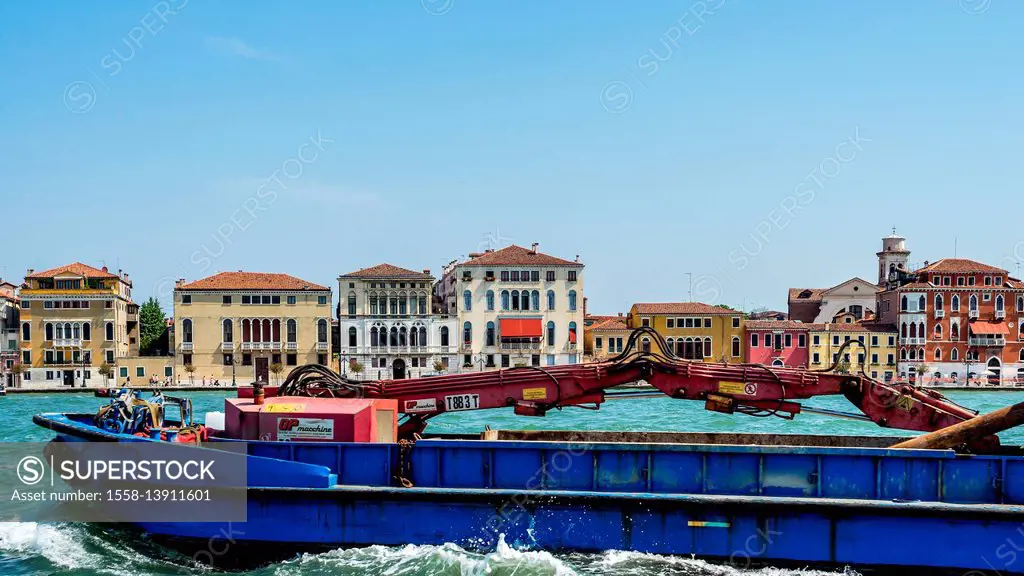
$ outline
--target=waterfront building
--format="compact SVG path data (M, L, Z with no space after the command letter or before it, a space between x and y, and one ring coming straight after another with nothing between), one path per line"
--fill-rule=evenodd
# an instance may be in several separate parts
M20 320L21 361L23 366L22 385L28 387L102 385L97 371L104 364L113 367L119 358L138 354L139 319L138 306L131 299L132 284L126 272L110 273L106 267L99 269L77 262L40 272L29 269L19 296L21 301Z
M786 312L771 310L762 310L764 311L752 312L747 315L747 320L770 320L781 321L788 320L790 315Z
M946 258L911 272L894 274L888 282L887 289L878 295L879 315L884 322L895 324L899 332L898 366L901 378L916 379L925 371L923 383L958 385L987 383L994 384L1024 381L1024 330L1020 327L1024 317L1024 283L1010 276L1006 270L968 259Z
M809 368L817 370L827 369L835 364L837 369L856 375L862 370L869 376L877 380L890 381L897 377L897 331L894 325L865 320L856 322L843 322L808 325L809 349ZM851 340L856 342L847 345Z
M529 365L535 366L578 363L581 359L584 318L584 266L578 259L571 261L541 253L536 243L530 249L514 245L502 249L470 254L465 262L454 261L445 267L436 291L443 312L457 317L459 361L464 369L475 368L482 369Z
M434 278L427 269L418 272L389 264L381 264L339 276L339 302L338 321L342 369L350 378L393 379L413 378L458 369L457 348L457 318L435 310L433 298ZM363 366L361 373L352 373L348 368L355 364Z
M0 383L6 386L17 386L20 381L13 369L16 364L20 364L18 336L19 326L20 301L17 295L17 288L14 284L0 280Z
M703 360L709 362L743 362L745 353L743 342L743 312L724 307L697 302L679 302L675 303L637 303L632 306L628 315L627 325L633 329L645 326L651 327L665 338L668 345L680 358ZM640 342L641 349L649 349L651 344L645 336Z
M820 325L808 324L787 320L748 320L744 322L746 357L747 362L779 367L794 367L807 368L809 359L809 330Z
M864 319L873 315L875 308L875 295L881 290L878 286L860 278L855 277L832 287L823 289L813 288L790 288L788 299L788 319L808 323L833 323L838 315L849 314L856 320Z
M212 382L246 384L256 381L276 383L282 380L297 366L316 363L330 365L330 327L332 311L332 292L329 288L285 274L237 271L220 273L189 283L182 279L177 282L174 291L174 367L175 383L196 385ZM273 374L278 367L281 373Z
M600 361L617 355L623 351L632 331L626 323L626 317L621 314L617 316L590 317L594 322L584 328L584 347L586 356L593 361Z

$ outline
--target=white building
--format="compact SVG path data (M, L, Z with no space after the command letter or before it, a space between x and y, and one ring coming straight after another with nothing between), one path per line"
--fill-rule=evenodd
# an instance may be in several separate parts
M388 264L381 264L339 276L339 330L342 364L347 376L368 379L401 379L457 370L456 319L435 311L432 295L434 278L427 270L417 272ZM353 374L349 369L354 360L363 366L362 374Z
M17 384L15 376L12 371L13 366L20 362L18 333L19 319L19 300L16 295L16 285L0 280L0 382L7 386L13 386Z
M495 251L471 254L466 262L453 262L446 267L437 291L444 309L458 318L459 361L464 369L483 369L530 365L535 366L578 363L583 353L584 301L583 264L540 253L535 244L529 249L514 245Z

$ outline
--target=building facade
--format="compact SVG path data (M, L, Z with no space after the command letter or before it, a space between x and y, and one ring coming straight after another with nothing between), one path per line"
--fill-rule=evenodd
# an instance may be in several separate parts
M1024 319L1024 283L1009 276L1006 270L967 259L946 258L907 274L893 276L887 290L878 296L880 313L883 320L895 324L899 332L899 372L901 377L916 380L923 378L923 384L956 385L1011 384L1024 381L1024 330L1020 327Z
M832 287L823 289L809 288L794 288L789 290L788 304L789 308L788 319L807 323L832 323L838 315L849 314L858 320L870 317L875 313L876 296L881 287L856 277Z
M747 362L779 367L792 367L807 368L809 359L809 330L816 325L786 320L746 320L744 324L746 349L745 357Z
M677 303L637 303L632 306L628 315L627 325L633 329L645 326L651 327L665 338L668 345L677 356L686 359L703 360L707 362L744 362L745 352L743 344L743 317L742 312L719 306L714 306L698 302L681 302ZM642 348L650 348L651 344L646 337L639 342Z
M585 350L588 359L595 361L601 361L622 353L632 331L626 323L626 317L621 315L617 317L605 317L586 327L584 332Z
M255 273L239 271L221 273L189 283L179 279L174 290L174 335L175 359L173 373L179 384L225 383L248 384L252 382L279 383L297 366L316 363L329 366L332 362L330 336L332 293L330 289L286 274Z
M581 359L584 322L584 265L577 260L571 261L541 253L536 243L529 249L514 245L502 249L470 254L467 261L449 263L437 287L437 296L444 313L457 317L459 363L464 370L498 368L529 365L535 366L578 363Z
M837 369L853 374L863 372L876 380L891 381L897 378L897 333L894 325L868 321L818 324L809 325L808 330L810 343L809 352L809 368L819 370L825 369L835 364ZM856 341L844 347L848 341Z
M458 370L457 321L455 317L440 313L435 308L433 296L434 278L428 270L417 272L388 264L381 264L339 276L339 345L343 372L350 377L374 379L400 379ZM348 369L355 365L363 367L358 373Z
M103 385L98 370L104 364L113 367L119 358L138 354L139 320L138 307L131 299L132 284L126 273L113 274L105 267L98 269L78 262L41 272L29 270L19 296L21 301L20 320L21 359L23 367L22 387L38 387Z
M6 386L17 386L20 382L20 378L15 372L15 365L20 365L20 355L18 338L20 311L20 301L17 295L17 287L13 284L0 280L0 383Z

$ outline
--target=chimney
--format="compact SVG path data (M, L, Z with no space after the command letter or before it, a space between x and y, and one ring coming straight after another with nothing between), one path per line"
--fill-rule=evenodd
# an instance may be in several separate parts
M539 243L535 242L531 244L531 250L530 252L534 254L538 253Z
M103 266L101 270L105 273L108 273L108 269L107 266Z
M622 317L623 315L623 313L622 312L618 312L618 317Z
M587 315L587 310L588 298L584 296L583 301L583 313L585 319Z
M27 271L26 276L31 276L33 273L34 275L35 270L31 268L30 267Z
M430 273L430 269L423 269L422 272L429 275Z
M577 263L579 263L580 259L580 256L577 254L574 261Z
M184 278L181 278L175 281L175 289L179 289L183 286L185 281Z
M477 258L483 255L483 253L476 252L472 252L468 254L468 258L473 259Z

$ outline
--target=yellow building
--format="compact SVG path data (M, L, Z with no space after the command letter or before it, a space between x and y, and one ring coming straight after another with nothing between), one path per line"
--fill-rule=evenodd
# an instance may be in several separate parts
M625 317L607 317L596 321L589 326L585 326L584 333L584 345L585 353L591 360L598 361L615 356L623 351L632 330L627 326Z
M280 383L295 366L316 363L327 365L331 362L331 336L332 294L329 288L283 274L239 272L220 273L191 283L177 282L174 293L175 357L174 376L177 384L229 383L246 384L259 380L267 383ZM280 364L281 372L274 375L275 366Z
M106 268L98 269L77 262L42 272L28 271L20 294L21 360L25 370L22 375L23 387L104 385L98 369L103 363L113 367L119 358L138 354L139 308L131 299L132 284L125 273L112 274Z
M862 322L813 324L808 324L810 339L810 369L825 369L838 361L840 368L855 374L862 370L873 378L887 381L895 378L898 348L896 327L893 325L862 321ZM841 347L847 342L852 340L857 342L849 345L839 357Z
M743 335L743 317L741 312L724 307L695 302L675 303L638 303L633 305L629 313L627 324L631 329L648 325L664 337L677 356L688 359L699 359L709 362L744 362ZM641 341L641 346L651 346L649 342Z

